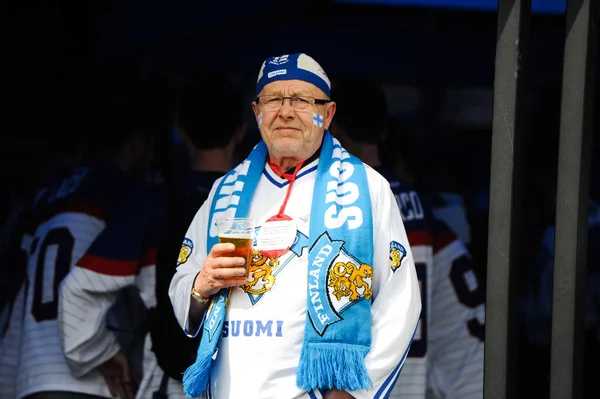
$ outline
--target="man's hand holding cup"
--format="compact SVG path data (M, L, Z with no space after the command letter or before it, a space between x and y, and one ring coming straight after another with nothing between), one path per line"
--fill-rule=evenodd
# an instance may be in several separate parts
M251 219L243 218L223 219L215 221L218 231L219 243L213 246L194 282L194 290L207 299L217 293L220 289L239 286L245 284L248 277L252 252L254 226Z

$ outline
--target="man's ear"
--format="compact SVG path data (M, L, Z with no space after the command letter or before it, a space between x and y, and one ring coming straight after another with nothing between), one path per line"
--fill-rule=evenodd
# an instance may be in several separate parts
M336 111L336 104L335 102L331 102L326 104L326 107L325 120L323 125L326 130L329 129Z

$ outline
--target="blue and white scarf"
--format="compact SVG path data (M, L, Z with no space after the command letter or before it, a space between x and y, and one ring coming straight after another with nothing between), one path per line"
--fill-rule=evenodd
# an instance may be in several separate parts
M351 391L372 387L372 382L367 371L364 360L370 349L371 341L371 295L370 284L358 295L351 296L343 306L333 306L330 287L336 283L331 281L332 270L342 276L347 268L359 273L360 280L372 278L373 252L373 228L371 202L366 172L362 162L350 154L326 130L320 155L311 208L308 271L307 314L304 338L299 365L296 372L298 387L308 390L336 388ZM261 141L253 150L247 159L226 175L218 186L211 206L208 224L207 249L219 242L213 220L217 217L247 217L254 192L263 171L268 153L265 143ZM214 298L205 316L202 336L195 363L185 371L183 381L184 389L188 397L200 397L207 387L211 365L217 354L217 345L223 328L230 289L223 289ZM333 263L340 253L353 262Z

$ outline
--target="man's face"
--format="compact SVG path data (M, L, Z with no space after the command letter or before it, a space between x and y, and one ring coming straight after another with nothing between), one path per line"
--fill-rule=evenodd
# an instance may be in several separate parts
M324 131L329 128L335 111L335 103L309 105L306 109L299 110L292 107L290 100L286 99L281 107L273 110L263 104L259 100L259 104L253 103L253 109L260 129L261 135L267 146L271 157L276 159L289 158L304 160L310 157L319 147L322 141ZM259 96L280 96L284 97L305 96L323 100L327 98L323 91L311 84L300 80L290 80L288 81L278 81L270 83L264 87Z

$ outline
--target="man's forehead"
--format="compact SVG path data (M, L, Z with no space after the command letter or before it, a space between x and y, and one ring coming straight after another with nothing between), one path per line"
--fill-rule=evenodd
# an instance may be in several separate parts
M300 80L282 80L278 81L275 81L268 84L264 87L260 94L263 95L285 95L293 93L299 95L309 95L318 98L325 98L326 96L320 88L310 83Z

